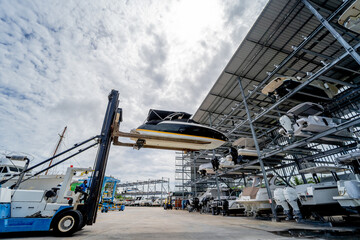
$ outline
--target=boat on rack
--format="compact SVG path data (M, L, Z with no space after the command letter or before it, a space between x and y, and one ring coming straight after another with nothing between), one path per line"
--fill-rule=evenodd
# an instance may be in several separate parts
M287 114L280 117L279 121L282 127L279 131L279 133L285 136L292 137L308 137L313 135L330 129L335 128L340 124L344 123L346 120L338 118L333 118L322 116L324 109L321 105L315 103L309 102L304 102L294 107L287 112ZM352 140L352 133L348 129L344 129L333 134L321 138L321 140L333 142L342 142L345 140Z
M215 173L215 171L211 162L209 163L205 163L200 165L198 171L199 174L203 176L210 175L216 174Z
M346 170L342 168L331 166L314 166L305 169L299 170L300 173L307 174L312 174L315 181L315 183L304 184L293 187L286 187L280 190L276 189L274 195L275 202L283 207L284 211L288 216L288 219L292 219L289 204L293 210L293 216L297 219L301 220L302 218L306 218L312 215L322 219L322 216L341 215L346 213L345 211L333 197L338 196L338 190L337 183L339 176L335 173ZM321 182L317 175L318 174L324 174L331 175L330 179L325 177ZM339 177L351 177L348 175L343 175Z
M158 110L150 109L148 116L144 124L143 124L136 129L131 131L131 135L127 134L132 140L136 141L136 147L139 149L143 147L152 148L178 150L193 150L214 149L224 144L228 139L224 134L217 130L207 126L202 125L189 118L192 116L184 112L179 112Z
M8 156L10 157L0 159L0 182L4 182L0 187L10 187L17 183L19 179L20 174L25 170L25 161L26 157L22 156ZM58 186L64 179L64 175L60 174L55 175L38 175L31 178L21 183L18 188L20 189L39 190L48 190ZM30 171L24 174L24 179L26 179L33 175Z
M323 82L318 80L314 80L309 84L304 87L299 91L290 97L290 99L294 99L299 101L303 101L305 99L312 102L325 102L331 100L338 92L338 88L332 84ZM262 93L270 97L274 97L277 99L281 98L294 90L294 89L307 80L303 78L289 77L277 77L271 81L262 89Z
M356 0L348 9L345 10L338 20L338 23L346 28L351 30L355 32L360 34L360 0Z
M359 165L360 159L360 150L356 150L358 151L351 152L345 155L338 157L337 161L339 165L350 166L355 176L355 179L347 180L338 180L337 185L339 195L332 198L338 202L338 203L350 213L355 213L360 214L360 163Z
M263 183L264 180L262 175L254 175L249 177L252 179L252 187L245 187L239 197L236 201L244 206L245 210L245 214L248 216L257 216L263 214L267 214L271 212L271 206L268 195L267 190ZM268 176L270 190L273 194L276 188L285 188L285 183L279 178L269 174Z
M240 166L240 163L244 163L243 157L249 157L247 156L253 157L253 151L252 151L248 149L239 149L238 151L239 155L238 160L240 156L242 160L239 164L238 161L234 161L232 155L228 155L225 157L220 159L219 169L224 171L228 171ZM241 169L233 171L232 172L226 174L237 174L248 173L256 171L261 169L260 165L259 164L255 165L243 166ZM257 159L256 149L255 151L256 157L253 159Z

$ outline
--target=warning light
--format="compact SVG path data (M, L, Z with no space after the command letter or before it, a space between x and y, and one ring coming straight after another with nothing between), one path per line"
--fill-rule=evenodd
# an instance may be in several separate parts
M70 168L73 168L73 165L70 165Z

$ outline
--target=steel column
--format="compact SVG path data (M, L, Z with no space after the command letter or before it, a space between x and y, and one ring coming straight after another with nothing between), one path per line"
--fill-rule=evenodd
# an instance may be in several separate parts
M242 84L240 78L238 78L238 81L242 96L244 105L247 115L251 130L253 137L254 142L258 156L258 159L260 164L264 179L268 195L270 203L273 216L273 218L277 220L277 215L274 202L273 203L272 195L267 177L266 171L264 165L261 155L260 149L258 143L257 138L253 125L251 118L250 111L249 111L247 103L246 98Z
M215 179L216 181L217 193L218 197L218 201L220 201L221 197L220 196L220 190L218 181L217 170L216 171ZM209 119L210 127L212 127L211 113L209 113ZM213 154L213 160L215 157L215 151L214 149L212 150Z

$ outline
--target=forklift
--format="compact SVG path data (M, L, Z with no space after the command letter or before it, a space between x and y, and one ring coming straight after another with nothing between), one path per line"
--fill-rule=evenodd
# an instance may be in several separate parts
M48 231L52 230L56 235L63 236L68 236L81 229L86 225L93 225L96 221L97 213L100 196L103 184L110 146L113 139L113 128L118 129L122 118L122 109L118 108L119 92L113 89L107 99L109 100L100 135L95 136L68 149L30 168L26 169L18 175L18 182L9 188L0 187L0 233L13 232L42 231ZM99 146L93 169L68 168L61 188L55 188L47 190L28 190L18 189L18 185L30 178L26 174L31 170L78 147L88 143L93 140L97 141L74 154L33 175L33 177L98 144ZM69 191L72 178L77 171L85 171L93 171L90 185L88 193L77 193ZM80 200L81 195L86 195L82 203Z
M164 210L171 209L173 209L173 205L172 204L173 198L172 193L169 193L164 202Z

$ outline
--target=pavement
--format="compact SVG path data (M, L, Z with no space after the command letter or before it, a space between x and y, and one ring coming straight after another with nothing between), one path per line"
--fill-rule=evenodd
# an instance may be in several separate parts
M149 240L154 239L168 239L172 240L183 239L205 240L234 239L295 239L290 236L284 237L273 233L276 232L287 232L288 229L322 229L318 227L309 226L292 222L274 222L267 220L260 220L247 217L233 216L214 216L210 214L200 214L197 212L190 213L182 210L165 210L159 207L126 207L124 211L114 211L106 213L98 212L97 222L91 226L85 226L82 230L75 233L70 239L85 239L89 240L94 239L145 239ZM38 233L12 233L0 235L0 239L62 239L64 238L54 237L51 232Z

